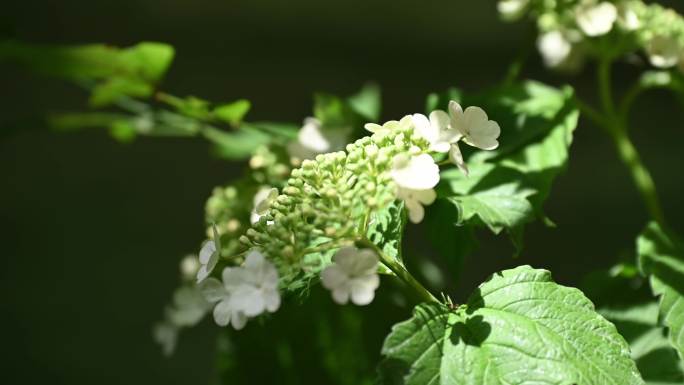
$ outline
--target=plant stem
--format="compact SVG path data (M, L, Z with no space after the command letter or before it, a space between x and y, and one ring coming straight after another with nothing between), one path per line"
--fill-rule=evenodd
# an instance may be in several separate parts
M381 262L409 287L413 289L413 290L421 300L428 302L439 302L426 288L407 271L403 265L394 259L388 256L375 244L366 238L360 238L357 243L372 249L378 254Z
M593 120L606 131L614 142L620 158L630 171L632 179L642 198L651 217L660 224L664 224L664 215L659 201L654 182L648 170L643 163L636 148L629 138L627 131L626 116L627 112L622 107L619 115L615 108L612 92L611 65L613 60L609 57L605 57L599 61L597 73L600 97L603 109L603 114L598 113L585 105L579 104L583 111L588 113L589 118ZM630 102L622 103L628 108ZM626 97L632 98L632 91Z

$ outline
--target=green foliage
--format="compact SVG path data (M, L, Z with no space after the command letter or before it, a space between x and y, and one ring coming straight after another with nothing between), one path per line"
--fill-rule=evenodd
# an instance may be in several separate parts
M403 202L396 201L379 211L375 211L370 214L366 236L370 241L376 245L388 256L402 263L402 242L404 230L407 220Z
M684 357L684 243L655 223L650 223L638 238L637 245L639 257L639 263L642 273L650 277L651 286L654 294L660 297L660 312L663 324L669 329L669 338L671 343L679 352L680 356Z
M490 118L497 121L502 128L499 148L493 151L475 153L468 160L470 175L466 177L456 169L442 172L442 182L438 190L439 196L454 204L459 209L458 224L465 226L485 225L496 234L505 229L511 234L515 243L519 245L523 225L538 216L543 216L542 210L543 204L549 193L554 180L566 167L573 132L577 124L578 112L573 101L571 88L557 89L532 81L492 90L481 95L461 98L464 105L481 105L488 113ZM453 89L441 97L433 95L428 99L428 105L445 106L449 98L459 95Z
M16 62L31 70L45 75L67 79L89 87L92 91L90 103L97 107L109 104L124 96L141 97L148 97L154 92L154 88L169 68L174 56L174 48L166 44L153 42L143 42L127 48L118 48L100 44L94 44L78 46L49 46L25 44L14 41L7 41L0 44L0 59Z
M629 343L632 357L635 361L640 373L648 385L674 385L684 383L684 365L675 351L668 342L666 330L658 324L658 304L654 302L647 303L626 307L599 309L600 313L614 324L620 333Z
M408 384L517 384L521 383L598 384L643 384L634 362L630 359L628 346L612 324L595 312L593 305L579 290L558 285L553 282L548 271L523 266L495 274L473 293L466 304L455 309L436 304L422 304L415 309L413 318L394 326L383 347L383 353L386 358L381 369L381 376L385 383Z

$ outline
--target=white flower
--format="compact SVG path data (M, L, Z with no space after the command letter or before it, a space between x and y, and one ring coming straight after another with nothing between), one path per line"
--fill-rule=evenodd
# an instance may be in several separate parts
M208 277L215 267L218 261L221 248L220 243L220 237L216 228L216 226L213 226L213 233L214 235L213 240L206 241L202 247L199 254L199 261L201 265L197 273L197 283L201 282Z
M270 207L270 205L274 202L278 195L278 191L276 188L266 187L262 187L255 195L253 201L253 209L250 216L250 222L254 224L259 221L260 217L266 213Z
M575 12L575 20L582 31L588 36L593 37L603 35L610 32L618 16L618 11L614 4L607 2L600 2L602 3L595 4L589 3L578 6Z
M445 112L440 110L436 110L430 113L429 118L421 114L416 114L412 115L412 121L415 127L415 132L427 140L430 144L430 150L437 152L448 152L451 144L460 138L459 132L450 128L450 120L449 115Z
M570 56L572 48L572 43L561 31L555 30L553 31L546 32L540 35L537 41L537 47L543 59L545 65L552 68L561 65Z
M423 154L411 157L405 154L399 154L393 158L393 167L390 173L395 182L399 187L404 188L418 190L430 189L437 185L440 179L439 168L435 163L431 156L427 154Z
M298 140L289 144L287 147L290 156L300 159L312 159L315 155L334 151L343 148L347 141L347 133L348 129L337 129L333 130L324 128L319 120L312 117L304 119L304 124L301 128L298 134Z
M680 59L680 51L681 49L678 43L674 38L668 36L658 35L648 41L645 48L650 61L653 66L660 68L669 68L675 66Z
M458 103L454 101L450 101L449 106L449 111L451 119L451 127L458 131L462 136L464 142L475 147L486 150L491 150L498 147L498 143L497 139L500 134L500 128L497 122L490 120L484 110L479 107L471 106L464 111Z
M209 279L202 284L202 290L207 300L217 303L213 312L215 322L220 326L224 326L230 323L236 330L243 329L249 317L254 317L266 311L275 312L280 306L280 295L277 288L278 284L278 273L274 266L258 251L252 250L247 256L243 267L226 267L222 273L222 283L214 278Z
M520 18L524 13L529 3L529 0L500 0L497 5L498 11L505 20L513 21Z
M424 210L423 205L429 205L433 203L436 198L436 192L432 189L414 190L412 189L398 188L397 193L397 198L402 199L404 202L409 214L409 220L413 223L420 223L424 217Z
M375 253L369 249L365 249L359 250L354 247L343 247L332 257L333 264L325 268L321 274L321 282L324 287L331 290L334 301L339 304L346 304L351 297L352 303L360 306L370 304L374 297L374 293L379 285L379 277L377 273L378 259Z
M453 143L449 152L449 157L450 161L458 167L462 171L464 175L468 176L469 172L468 168L464 160L460 149L457 143Z
M365 129L370 132L376 134L385 134L397 129L400 128L406 127L412 124L412 117L409 115L403 117L400 121L392 120L388 121L381 125L374 123L366 123L364 126Z

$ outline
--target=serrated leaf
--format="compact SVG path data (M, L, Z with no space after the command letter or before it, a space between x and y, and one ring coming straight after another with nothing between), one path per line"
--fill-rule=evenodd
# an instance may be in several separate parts
M384 379L407 385L446 384L544 384L621 385L644 384L630 355L628 347L613 325L595 311L593 305L579 290L555 284L548 271L522 266L495 274L472 294L466 305L453 310L438 304L424 304L417 307L412 318L394 326L383 347L386 362L383 366L395 370L388 376L385 371Z
M657 223L651 222L637 239L637 247L639 258L639 266L642 273L650 277L650 283L654 294L660 297L660 312L663 324L669 329L669 338L673 347L678 350L680 356L684 358L684 243L673 235L664 230Z

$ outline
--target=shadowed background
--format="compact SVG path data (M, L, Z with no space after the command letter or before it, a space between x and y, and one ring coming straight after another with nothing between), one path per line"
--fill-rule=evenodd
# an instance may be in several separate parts
M81 110L86 96L77 88L55 80L39 78L8 64L0 64L3 97L0 106L0 248L0 299L3 307L1 339L6 355L1 369L8 384L205 384L213 377L216 326L206 322L182 335L176 355L166 360L151 339L151 329L178 283L178 262L185 253L196 252L203 238L203 206L212 188L238 175L244 166L211 158L208 144L202 140L142 138L121 146L102 132L90 131L67 135L50 132L38 122L47 111ZM73 44L101 42L124 46L145 40L167 42L178 52L162 88L176 95L193 95L219 102L245 97L254 103L248 119L299 122L311 113L312 93L319 90L347 96L369 80L377 81L383 90L383 119L423 110L426 93L454 86L476 91L500 81L520 48L532 45L534 30L529 23L505 24L498 20L494 1L271 1L146 0L90 1L24 1L5 4L0 20L0 34L27 42ZM648 220L644 208L609 140L583 119L575 134L568 171L557 180L545 208L558 227L554 229L538 224L528 227L523 255L515 261L508 239L480 232L481 248L465 262L464 272L450 294L460 302L493 271L525 263L552 270L558 283L575 286L591 270L608 267L634 248L634 238ZM632 135L656 181L669 223L678 233L684 233L681 173L684 111L672 95L659 91L648 93L634 106ZM325 373L314 370L305 378L269 378L271 355L295 368L306 368L309 337L302 337L302 348L283 353L274 341L241 338L265 353L241 370L250 381L330 382ZM367 309L350 308L344 312L379 313L381 320L358 327L369 340L371 354L363 365L372 367L391 324L410 315L405 307L384 311L382 298ZM541 68L539 57L532 55L522 75L553 84L574 83L578 93L593 100L593 67L573 78L552 74ZM258 335L260 328L276 328L282 334L307 332L276 317L263 325L251 324L247 335ZM629 84L641 69L621 63L616 67L616 84ZM426 243L419 230L408 236L414 250ZM679 1L662 2L667 5L684 9ZM287 303L304 318L306 310Z

